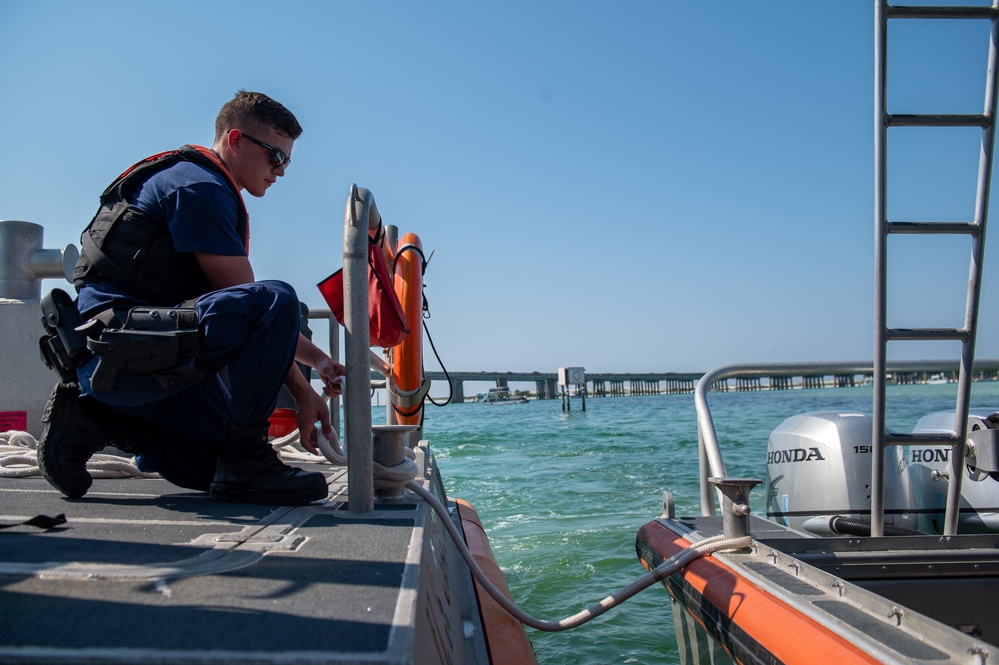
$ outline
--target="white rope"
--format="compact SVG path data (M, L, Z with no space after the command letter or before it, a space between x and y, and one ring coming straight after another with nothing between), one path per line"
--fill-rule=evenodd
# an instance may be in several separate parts
M41 476L37 455L38 441L28 432L13 430L0 432L0 478ZM153 473L144 473L137 468L134 458L127 458L116 455L99 453L92 456L87 465L87 470L93 478L120 478L135 477L150 478L160 476Z
M417 476L419 470L415 460L415 452L407 447L404 448L405 459L398 464L390 467L373 461L373 488L378 489L388 489L401 487ZM347 466L347 456L334 429L332 440L327 440L321 431L317 430L318 446L324 457L332 464L338 466Z
M273 448L281 455L282 459L299 462L308 463L326 463L327 459L322 456L313 454L305 450L301 445L299 429L297 429L284 436L271 439L270 443Z
M37 441L30 433L16 430L8 430L0 434L0 477L27 477L40 474L37 458Z
M535 618L522 611L489 580L474 559L444 506L428 491L415 481L410 481L404 486L423 498L437 513L476 580L506 612L522 623L536 629L548 632L557 632L577 627L615 607L651 585L680 570L694 560L720 550L742 549L750 546L753 540L750 536L726 540L721 535L706 539L674 555L655 568L619 591L584 610L559 621L546 621Z
M134 457L123 457L118 455L98 453L92 456L87 464L87 469L92 478L124 478L128 477L147 478L160 478L160 473L141 472L138 468Z

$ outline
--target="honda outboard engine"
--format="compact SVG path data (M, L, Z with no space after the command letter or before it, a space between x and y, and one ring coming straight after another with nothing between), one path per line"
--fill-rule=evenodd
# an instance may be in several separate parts
M951 449L944 445L929 446L911 446L906 449L919 518L920 530L932 533L942 533L948 484L947 475ZM968 448L961 489L961 505L958 520L958 533L999 532L999 475L993 468L995 463L986 463L984 453L979 461L975 446ZM952 433L955 429L955 410L932 413L920 418L912 433ZM969 439L975 444L975 431L996 428L987 419L996 411L992 409L970 409L968 424Z
M800 414L787 419L771 433L768 445L766 481L768 518L799 530L822 536L845 534L868 535L871 501L873 418L868 414L830 411ZM915 503L906 468L906 461L900 450L894 446L887 449L884 467L884 522L886 534L916 529Z

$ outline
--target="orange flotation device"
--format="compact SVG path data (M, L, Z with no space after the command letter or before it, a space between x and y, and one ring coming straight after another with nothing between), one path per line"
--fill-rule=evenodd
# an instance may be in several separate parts
M410 333L401 343L391 349L391 369L389 397L393 404L398 424L421 425L424 399L429 391L430 381L425 379L423 371L423 275L426 264L420 239L415 233L407 233L400 240L394 254L394 287L402 307Z
M537 665L533 647L522 624L505 610L480 584L477 580L473 580L489 654L489 662L493 665ZM511 601L512 597L504 575L495 558L480 519L472 505L461 499L455 500L467 546L487 578Z

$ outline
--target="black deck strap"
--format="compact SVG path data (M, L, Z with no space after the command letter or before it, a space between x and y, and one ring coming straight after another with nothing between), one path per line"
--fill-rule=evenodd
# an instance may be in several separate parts
M68 523L65 514L60 514L54 517L43 515L39 515L23 522L12 524L4 524L0 525L0 529L4 529L19 526L32 526L45 530L49 530L55 527Z

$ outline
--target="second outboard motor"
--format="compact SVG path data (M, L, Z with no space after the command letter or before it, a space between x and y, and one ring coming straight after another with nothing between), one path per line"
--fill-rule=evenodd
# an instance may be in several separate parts
M993 409L971 409L969 413L968 430L973 446L968 449L961 490L961 502L958 524L958 533L999 532L999 474L991 468L994 464L979 463L974 445L977 430L996 429L996 424L988 422L989 417L997 411ZM948 466L951 450L947 445L930 446L909 446L907 452L916 504L920 515L920 529L932 533L942 533L945 511ZM916 425L912 433L953 433L955 423L955 410L932 413L922 417Z
M869 534L871 499L873 417L864 413L831 411L800 414L787 419L771 433L768 444L766 480L768 517L793 528L820 536ZM906 468L906 460L897 446L887 449L884 470L884 522L886 535L907 533L916 528L915 501Z

